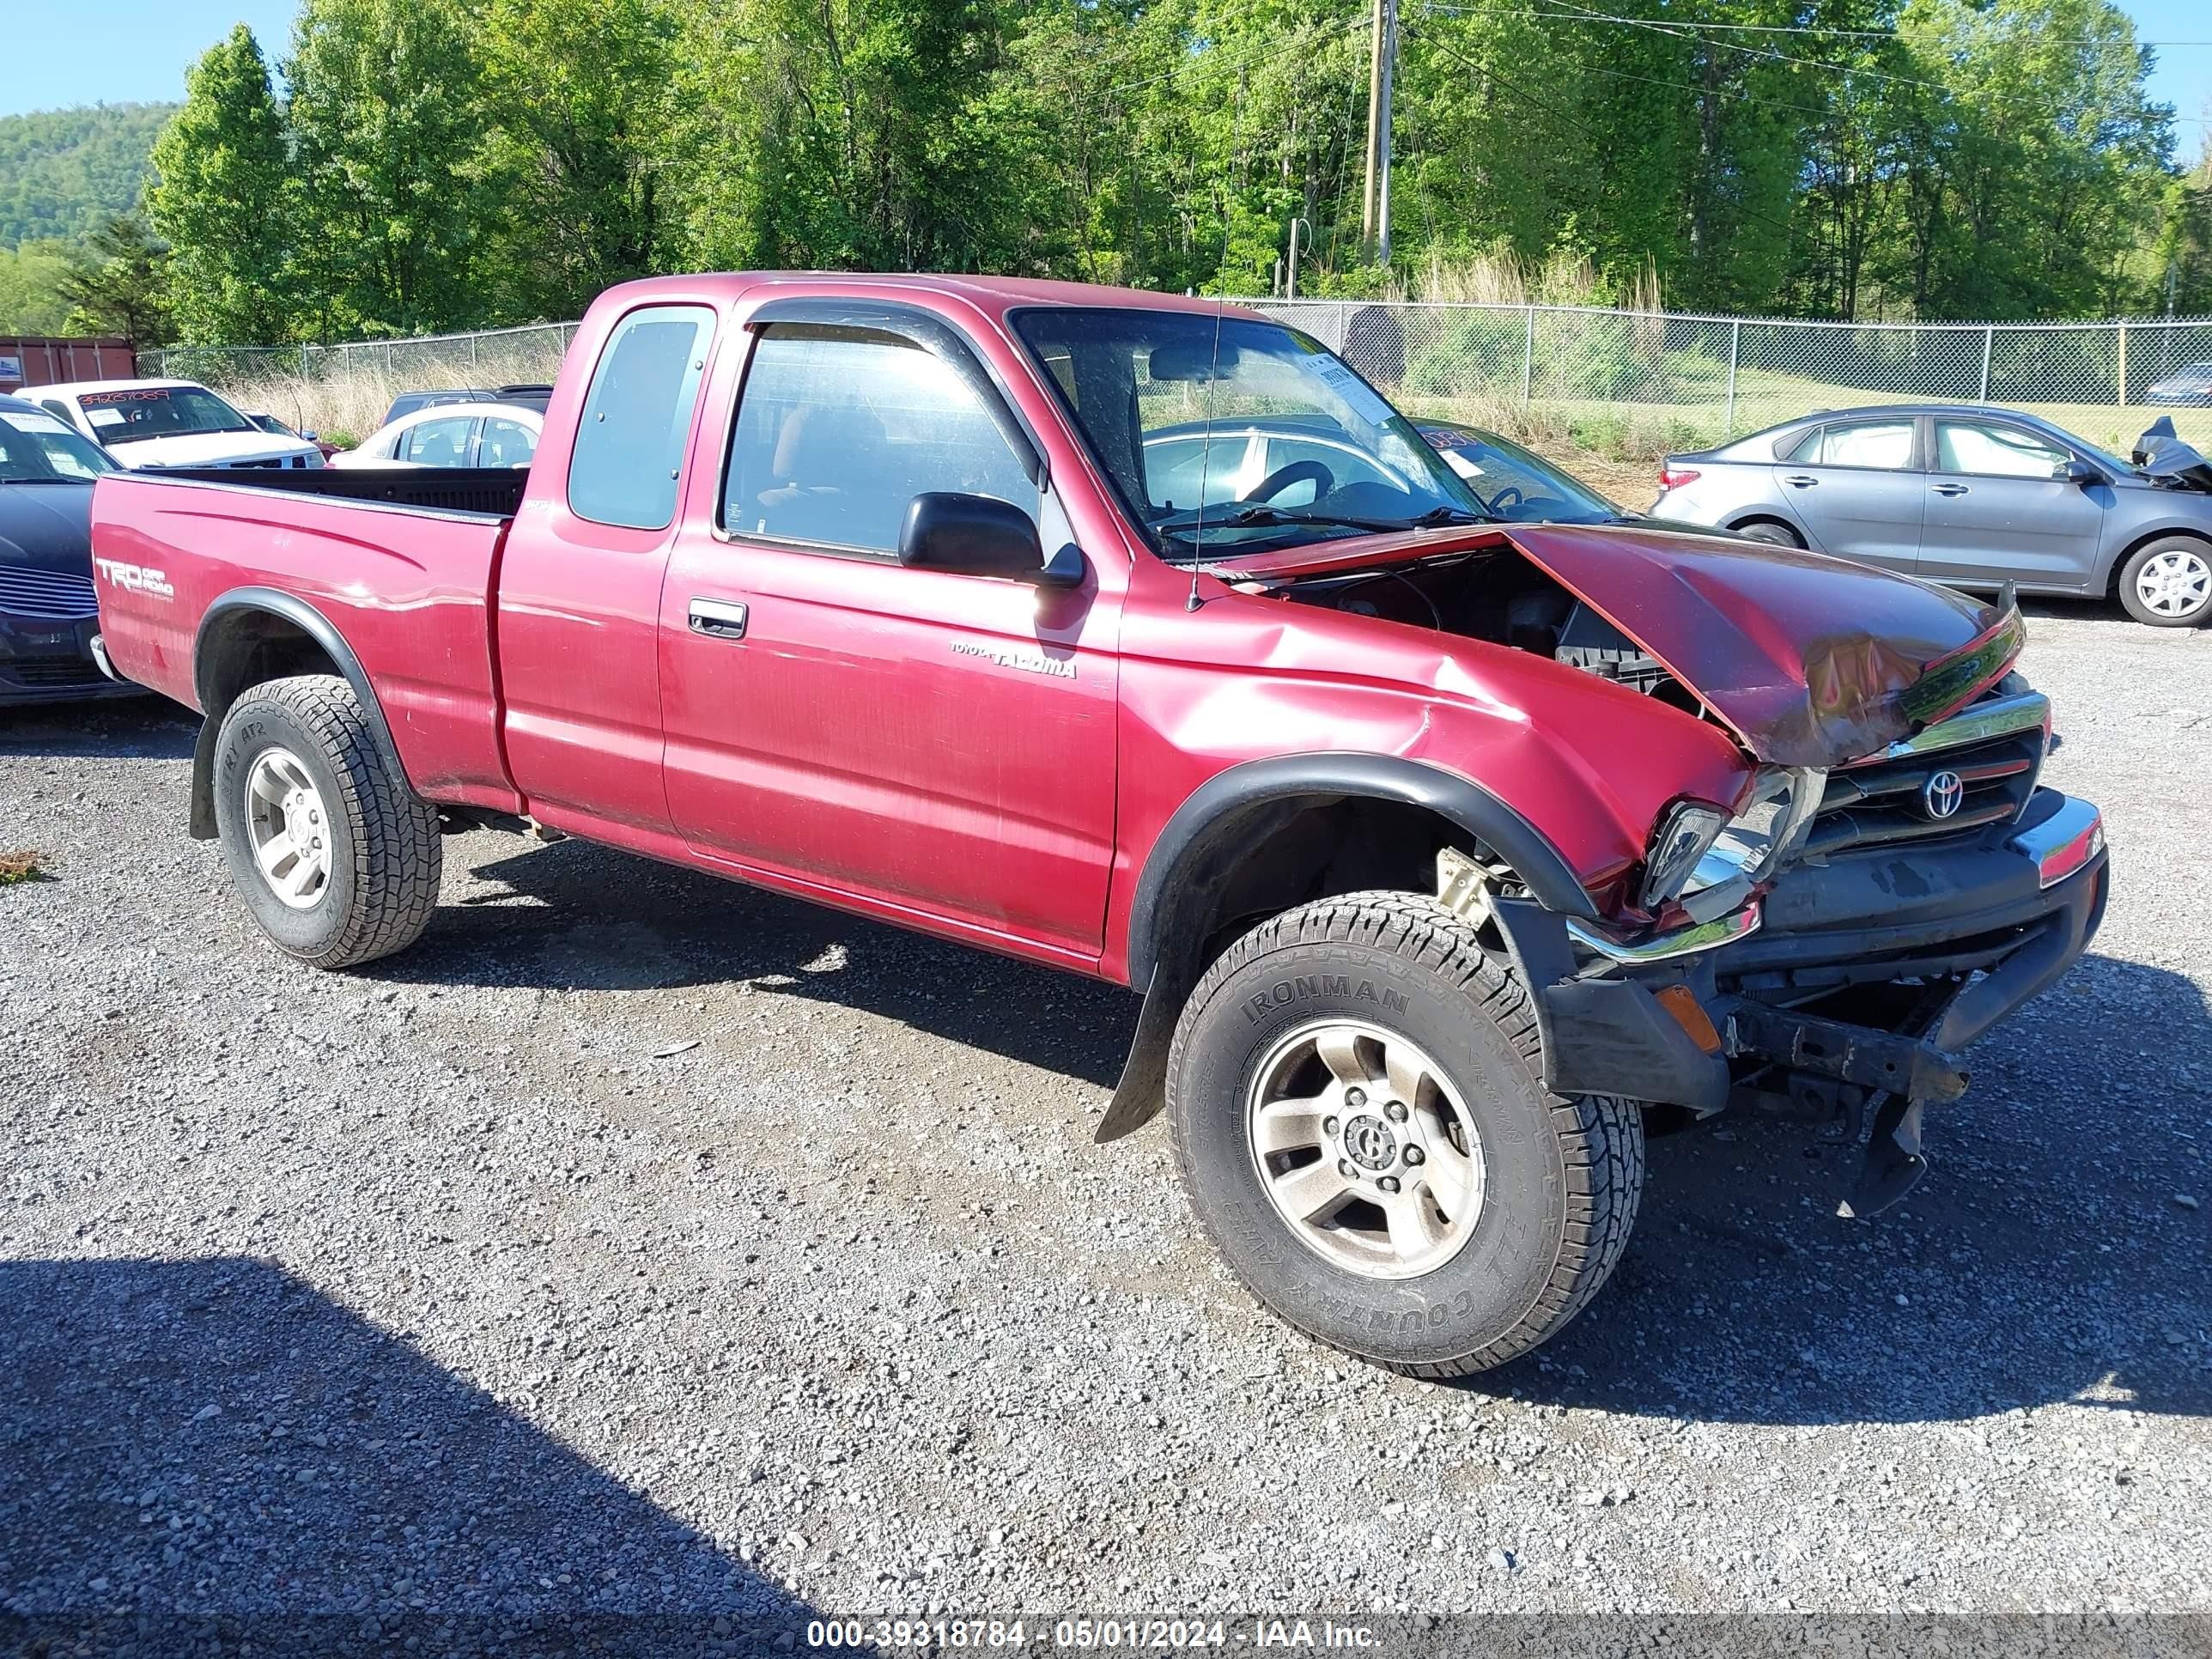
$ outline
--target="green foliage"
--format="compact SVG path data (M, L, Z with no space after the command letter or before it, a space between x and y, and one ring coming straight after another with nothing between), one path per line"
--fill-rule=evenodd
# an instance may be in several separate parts
M140 348L165 343L174 337L168 307L167 266L170 251L151 232L142 217L135 214L115 216L93 234L72 256L70 269L58 285L59 297L69 307L59 332L71 336L117 336Z
M484 274L502 316L575 317L602 288L654 271L663 243L665 155L656 142L672 67L676 22L665 0L488 0L478 18L484 100L494 118L486 176L495 220Z
M122 104L0 117L0 249L11 249L30 240L75 240L89 234L112 216L137 207L153 139L176 108L167 104Z
M474 21L459 0L307 0L295 29L293 55L285 64L293 158L291 178L300 307L294 322L300 332L319 338L430 332L477 323L489 307L475 269L486 224L497 204L483 183L489 134Z
M169 268L172 307L181 338L198 344L279 339L287 332L286 270L289 248L286 138L263 55L249 27L240 23L226 40L210 49L187 75L188 100L163 131L152 152L159 180L149 193L148 213L153 227L175 250Z
M13 250L0 249L0 335L58 335L70 307L61 294L61 284L71 271L70 245L57 240L29 240Z
M161 141L152 218L177 249L169 268L177 323L191 340L323 341L574 315L605 284L657 270L771 267L981 270L1216 293L1264 293L1275 284L1292 219L1303 220L1300 290L1313 297L1516 300L1855 319L2074 316L2155 309L2212 310L2212 174L2174 170L2170 112L2145 98L2148 59L2114 0L1705 0L1695 9L1405 7L1395 107L1391 262L1374 263L1360 222L1369 49L1364 9L1346 0L305 0L277 105L251 34L234 30L194 70L191 99ZM1581 331L1571 362L1544 353L1567 397L1687 395L1715 373L1711 357L1633 325ZM1518 388L1514 342L1462 319L1459 336L1414 330L1401 363L1408 391L1454 398L1469 380ZM0 289L21 312L46 291L20 259ZM113 111L37 118L54 146ZM0 208L22 191L0 122Z

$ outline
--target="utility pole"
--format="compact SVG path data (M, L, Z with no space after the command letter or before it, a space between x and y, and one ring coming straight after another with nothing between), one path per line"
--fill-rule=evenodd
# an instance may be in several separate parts
M1311 225L1303 216L1294 216L1290 222L1289 239L1289 254L1287 270L1287 299L1297 299L1297 267L1301 252L1299 236L1300 227L1304 225L1310 237Z
M1397 37L1396 0L1373 0L1370 104L1363 204L1363 246L1378 263L1387 263L1389 257L1389 174L1391 161L1391 108Z

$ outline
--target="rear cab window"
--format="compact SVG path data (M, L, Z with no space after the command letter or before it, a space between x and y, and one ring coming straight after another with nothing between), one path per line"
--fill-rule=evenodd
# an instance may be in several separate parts
M694 304L646 306L627 314L615 327L593 374L571 456L568 483L568 508L580 518L612 526L663 531L672 524L683 462L715 319L712 307Z

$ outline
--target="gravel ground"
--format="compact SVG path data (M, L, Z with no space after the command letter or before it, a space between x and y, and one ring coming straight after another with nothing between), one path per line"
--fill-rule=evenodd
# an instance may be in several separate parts
M2212 872L2201 843L2212 757L2212 634L2157 634L2093 609L2051 608L2035 621L2027 672L2057 698L2066 743L2049 776L2106 807L2118 874L2106 930L2068 981L1976 1049L1973 1092L1930 1121L1934 1174L1899 1213L1855 1224L1832 1214L1850 1170L1794 1130L1751 1122L1656 1142L1639 1231L1616 1279L1579 1324L1536 1357L1460 1389L1395 1379L1305 1344L1260 1313L1209 1256L1172 1191L1162 1128L1103 1150L1088 1144L1134 1018L1126 994L594 849L478 833L447 842L444 905L416 949L354 976L319 976L277 958L229 894L215 849L182 834L191 725L166 708L0 716L0 846L35 845L52 878L0 889L0 1607L51 1609L562 1611L1164 1609L2212 1609Z

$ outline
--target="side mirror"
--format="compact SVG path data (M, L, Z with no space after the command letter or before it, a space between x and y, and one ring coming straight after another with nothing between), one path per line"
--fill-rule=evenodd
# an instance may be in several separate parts
M2086 460L2076 459L2067 464L2063 475L2066 480L2078 486L2087 488L2108 483L2110 480L2101 468Z
M1048 567L1036 522L1024 509L995 498L957 492L925 492L912 498L902 526L897 556L902 565L1019 580L1040 586L1068 586L1068 561L1060 556ZM1079 555L1073 575L1080 580Z

